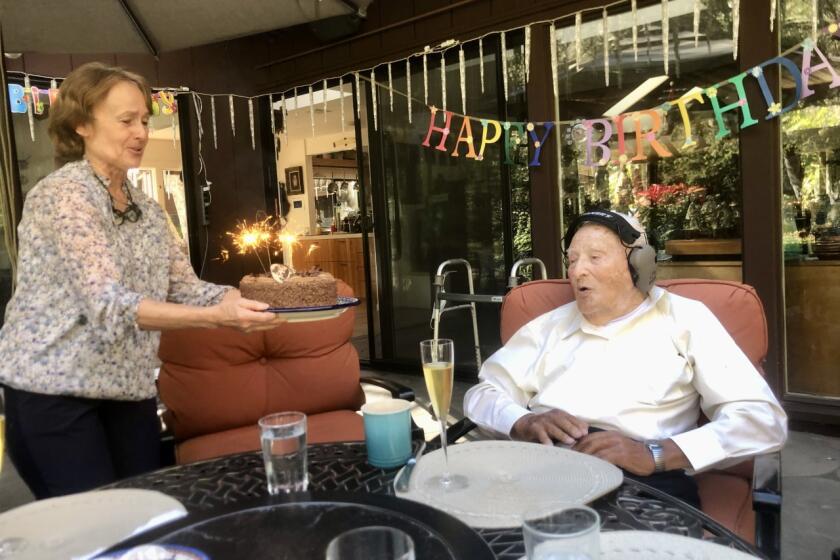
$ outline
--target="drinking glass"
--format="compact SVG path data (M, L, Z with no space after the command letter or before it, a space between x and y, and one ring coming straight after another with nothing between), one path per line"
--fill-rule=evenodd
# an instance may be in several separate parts
M574 506L551 513L543 511L526 512L523 521L523 536L528 560L598 560L600 556L600 543L599 539L600 517L596 511L586 506Z
M431 339L420 342L421 358L426 386L435 413L440 423L441 428L440 437L445 460L443 474L431 478L425 483L429 486L440 488L446 491L465 488L468 484L467 478L462 475L450 475L449 471L446 435L446 419L450 409L453 387L454 361L454 348L453 341L448 339Z
M383 526L371 526L350 530L342 533L330 542L327 549L326 560L415 560L414 543L410 536L401 530Z
M269 493L275 495L281 492L289 492L306 491L308 484L307 461L307 430L306 415L301 412L283 412L268 415L259 420L262 451Z

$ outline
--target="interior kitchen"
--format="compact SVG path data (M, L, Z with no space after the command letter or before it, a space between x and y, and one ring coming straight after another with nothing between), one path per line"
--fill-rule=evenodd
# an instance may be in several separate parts
M368 322L375 312L376 277L375 237L362 233L372 229L370 194L365 205L362 196L351 84L336 85L326 90L326 100L322 90L274 101L276 119L278 195L276 213L285 216L284 233L296 236L283 257L297 270L306 270L317 267L347 284L361 301L353 333L353 342L363 360L369 357ZM371 269L369 281L365 269L366 245Z

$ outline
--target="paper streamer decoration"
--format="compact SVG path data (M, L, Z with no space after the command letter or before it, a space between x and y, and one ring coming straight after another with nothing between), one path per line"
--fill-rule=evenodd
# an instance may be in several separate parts
M31 84L29 75L24 75L24 92L25 96L28 96L28 102L26 102L29 127L30 131L31 141L35 142L34 112L34 107L37 102L33 97Z
M285 98L285 92L281 96L282 122L282 130L284 137L284 141L288 144L288 107Z
M670 40L669 23L669 0L662 0L661 6L662 28L662 52L664 69L664 73L668 76L669 70Z
M481 93L484 94L484 66L483 43L483 38L479 38L479 44L478 42L479 52L479 61L480 79Z
M441 54L440 64L441 78L442 100L442 105L443 111L446 111L447 105L447 94L446 79L445 56L445 51L442 51Z
M774 28L774 25L776 17L776 0L771 0L770 9L770 31L772 32Z
M312 132L312 136L314 137L316 133L315 131L314 106L314 100L313 89L312 85L308 86L308 91L309 111L311 128Z
M255 150L255 144L254 125L253 104L253 100L250 98L248 98L249 123L251 139L252 150Z
M549 27L550 41L550 60L552 75L552 83L555 100L559 100L558 69L556 28L554 22L552 22Z
M327 117L327 94L328 90L327 85L327 81L328 80L324 79L322 85L323 98L322 107L324 124L326 124L328 120Z
M213 135L213 139L214 149L217 149L217 134L216 119L215 96L211 96L211 115Z
M393 87L392 70L392 66L390 61L387 66L388 74L388 81L389 99L390 111L393 112Z
M812 25L812 36L815 40L818 35L818 24L819 14L818 10L819 0L812 0L812 4L811 13L812 17L811 21Z
M530 66L531 38L531 30L530 25L526 25L524 31L525 35L524 44L524 55L525 59L524 63L525 75L525 81L527 84L529 80Z
M609 71L609 40L608 36L609 32L607 7L604 7L602 11L602 29L603 51L604 74L606 87L610 85L609 78L610 78Z
M292 110L296 110L298 108L297 97L297 87L293 88L293 94L292 99L291 97L293 103Z
M581 28L582 26L582 13L578 11L575 15L575 35L574 39L575 45L575 65L576 71L580 71L581 67L580 65L582 54Z
M423 73L424 95L424 104L428 106L428 71L427 54L424 52L422 59L423 61Z
M732 0L732 30L733 52L733 60L737 60L738 52L739 33L740 23L740 0Z
M637 0L631 0L632 29L632 43L634 55L634 61L638 61L638 23Z
M410 59L406 59L406 73L407 95L407 112L408 120L409 124L412 124L412 95L411 78L410 63Z
M177 123L175 119L175 112L170 117L170 124L172 128L173 134L172 138L173 142L173 148L177 149L178 134L178 130Z
M502 64L503 84L503 92L505 103L508 99L508 85L507 62L506 35L504 31L500 34L501 46L501 60Z
M701 11L700 0L694 0L693 11L693 22L694 44L696 49L699 45L699 38L700 16Z
M465 57L462 45L459 50L459 72L460 84L462 107L462 112L466 114L466 94L465 71Z
M375 130L378 130L378 119L377 96L377 85L375 75L375 68L371 70L371 77L370 75L371 83L372 98L373 116L374 126Z
M341 75L339 78L339 89L340 111L341 131L344 132L345 130L345 100L343 84L343 78Z
M360 120L361 96L360 80L360 76L358 72L354 73L356 89L356 94L359 100L356 107L357 119Z
M276 159L277 149L277 140L276 127L274 115L275 108L274 110L273 94L269 94L270 118L271 130L274 149L274 156ZM281 105L281 116L282 114L282 103Z
M235 138L235 124L234 103L233 95L229 95L229 108L232 134Z

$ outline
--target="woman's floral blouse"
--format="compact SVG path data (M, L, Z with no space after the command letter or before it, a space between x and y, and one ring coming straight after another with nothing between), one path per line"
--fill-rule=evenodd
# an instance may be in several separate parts
M68 163L39 182L27 195L19 231L20 244L16 291L9 304L0 337L0 383L35 393L121 400L140 400L156 395L154 370L158 365L159 332L139 329L136 321L138 305L142 298L202 306L218 303L229 288L201 281L195 275L165 213L158 204L133 187L130 194L143 213L138 222L118 225L112 212L110 197L86 160ZM100 178L106 186L109 179Z

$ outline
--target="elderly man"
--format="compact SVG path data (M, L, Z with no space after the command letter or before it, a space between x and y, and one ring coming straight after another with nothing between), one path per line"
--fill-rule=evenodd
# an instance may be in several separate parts
M779 449L787 438L786 416L767 384L713 314L702 303L672 294L652 284L655 276L655 253L637 220L613 212L599 211L584 213L572 224L564 238L575 301L538 317L521 328L506 345L485 362L479 374L480 382L465 395L465 414L480 426L520 440L570 445L574 450L600 457L622 468L626 473L699 506L696 483L683 472L734 463L749 456ZM700 409L712 420L707 425L696 427Z

